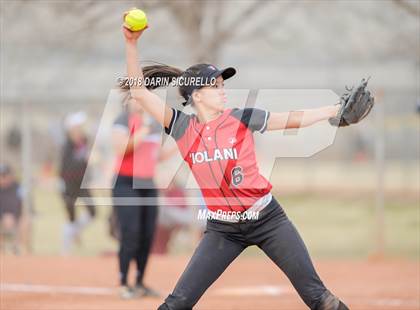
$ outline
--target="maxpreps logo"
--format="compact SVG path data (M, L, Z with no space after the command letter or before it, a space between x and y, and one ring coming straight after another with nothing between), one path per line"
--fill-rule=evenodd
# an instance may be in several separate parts
M237 160L238 158L238 154L236 148L225 148L223 149L215 149L214 152L210 153L210 155L207 151L199 152L193 152L189 155L192 160L192 164L197 164L205 162L210 162L220 160Z

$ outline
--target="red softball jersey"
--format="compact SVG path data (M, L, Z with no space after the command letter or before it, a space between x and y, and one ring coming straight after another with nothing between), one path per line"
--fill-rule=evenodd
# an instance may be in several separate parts
M247 210L259 199L270 192L272 184L260 174L256 158L253 133L257 131L263 133L267 127L267 122L270 115L268 111L252 108L238 109L227 109L217 118L206 123L200 123L196 115L189 115L173 108L173 115L169 127L164 131L175 139L182 156L189 166L200 188L208 208L211 212L219 210L241 212Z
M155 174L155 170L158 160L160 145L160 140L162 128L157 122L153 122L150 126L150 133L139 142L134 151L125 153L117 158L114 170L117 175L127 176L143 179L153 179ZM138 130L140 130L144 124L143 118L139 115L135 113L122 112L116 119L113 126L114 129L123 130L131 136Z

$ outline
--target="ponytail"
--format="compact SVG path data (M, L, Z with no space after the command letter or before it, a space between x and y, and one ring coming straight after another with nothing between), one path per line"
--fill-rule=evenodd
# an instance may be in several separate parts
M158 78L163 81L165 78L174 79L178 78L179 77L183 74L183 71L177 68L165 65L151 65L143 67L143 72L144 78L147 78L155 80ZM155 89L165 85L160 85L152 84L151 86L147 86L148 89Z
M179 77L183 74L183 71L175 67L170 66L162 64L158 64L156 65L149 65L142 68L144 79L152 80L154 81L145 87L148 89L156 89L163 86L169 86L165 82L169 79L170 81ZM121 90L128 91L130 88L128 81L128 77L118 79L118 86ZM157 83L157 81L161 81L161 84Z
M155 81L160 81L155 78L160 78L161 84L154 83L146 86L147 89L156 89L163 86L168 86L164 82L164 80L171 79L169 80L175 79L179 77L183 74L183 71L177 68L162 64L157 64L153 65L149 65L142 68L144 79L154 80ZM122 100L122 104L127 110L128 106L127 104L130 97L129 89L130 91L130 85L128 81L129 79L128 77L118 78L118 87L125 95Z

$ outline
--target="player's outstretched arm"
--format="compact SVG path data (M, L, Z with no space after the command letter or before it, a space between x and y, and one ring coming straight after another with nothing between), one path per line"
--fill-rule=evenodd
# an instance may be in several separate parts
M326 106L318 108L296 111L285 112L279 113L271 113L267 123L267 130L280 130L296 128L301 128L310 126L318 122L326 120L332 117L336 116L339 109L339 105L334 105L332 106Z
M130 86L130 93L132 98L142 105L143 109L149 113L153 117L164 127L169 127L170 121L172 117L172 109L158 96L146 88L143 82L144 78L142 70L139 64L139 59L137 46L137 42L144 30L133 32L123 26L123 32L125 39L127 70L128 79L129 83L132 82Z

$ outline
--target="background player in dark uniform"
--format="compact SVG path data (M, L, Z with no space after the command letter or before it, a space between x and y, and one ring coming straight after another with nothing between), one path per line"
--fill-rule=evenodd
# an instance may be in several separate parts
M208 288L223 272L232 261L248 246L257 244L288 277L304 302L312 309L344 310L348 308L324 286L314 268L307 250L297 231L275 198L270 194L271 184L259 173L254 150L253 133L268 130L305 127L336 116L340 106L327 106L316 109L286 113L273 113L257 109L225 109L226 99L223 82L237 73L232 67L221 71L212 65L200 64L191 67L185 71L166 66L153 66L143 68L146 77L172 77L216 79L217 83L205 86L194 84L189 87L180 87L180 93L186 100L185 104L192 104L197 114L189 115L168 106L156 95L140 84L133 85L130 91L132 98L165 127L165 131L175 139L183 157L190 167L200 187L209 210L214 212L223 211L227 216L209 220L205 234L173 291L159 308L161 310L184 310L191 309ZM143 73L139 66L137 41L142 32L132 32L123 27L126 44L128 78L143 79ZM258 219L252 220L235 216L246 211L260 212Z
M15 176L10 166L5 164L0 164L0 245L2 252L11 250L15 254L19 254L19 225L22 213L22 192L21 187L17 181Z
M114 203L113 209L117 216L118 236L120 244L119 255L120 282L121 288L120 294L122 298L127 299L139 296L160 296L157 292L143 284L143 280L154 234L157 216L157 200L158 194L154 183L155 169L159 160L164 160L173 154L175 150L160 150L160 141L162 128L158 123L149 117L148 119L140 106L127 97L127 110L120 114L115 121L113 127L113 142L117 157L115 169L116 181L113 191ZM128 285L128 277L129 265L132 260L136 261L137 269L136 282L134 288ZM118 199L130 198L131 202L120 204ZM142 198L148 199L146 203Z
M63 236L62 253L67 255L70 251L75 240L78 239L81 232L91 221L96 216L95 207L91 205L87 205L87 213L83 213L78 218L76 215L76 208L75 204L78 197L84 197L89 198L90 194L89 190L81 187L87 166L88 154L88 138L84 130L83 126L86 120L86 116L84 112L77 112L67 116L64 123L66 132L66 140L62 150L60 174L63 182L63 191L62 195L65 204L68 221L63 228Z

